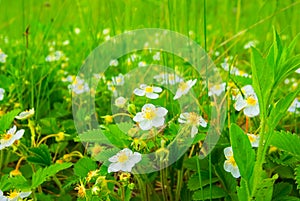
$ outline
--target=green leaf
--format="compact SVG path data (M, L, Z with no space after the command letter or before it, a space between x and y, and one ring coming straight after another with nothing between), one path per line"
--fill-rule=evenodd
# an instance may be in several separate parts
M214 166L214 167L216 174L219 178L222 185L229 194L232 193L236 192L237 182L235 178L230 174L229 174L224 170L223 163L221 164L216 165L218 166Z
M253 172L255 160L255 154L254 150L253 150L247 135L244 132L238 125L234 124L232 124L230 128L230 135L232 148L233 150L234 158L238 166L241 176L248 182L249 182Z
M270 129L271 130L272 130L276 127L280 120L285 114L286 116L286 112L291 104L297 96L300 91L300 88L294 92L290 93L286 96L279 100L275 105L270 114L268 118Z
M47 145L43 144L42 144L38 147L30 148L29 151L31 152L31 156L27 157L27 161L33 163L45 166L49 166L51 163L51 157L50 152Z
M111 143L108 139L104 134L102 129L97 129L93 130L90 130L86 132L79 134L79 140L77 141L84 142L97 142L103 144L111 144Z
M61 164L54 164L49 166L45 168L41 168L34 173L32 177L32 180L31 189L35 189L36 188L40 185L50 177L55 175L56 173L60 171L68 168L72 166L72 163L63 163Z
M298 135L289 133L290 132L285 132L281 131L283 132L274 132L272 136L272 138L270 144L280 149L288 152L299 157L300 157L300 151L299 146L300 142L300 138Z
M273 199L276 199L277 198L286 196L290 194L293 188L293 185L288 183L282 182L276 184L274 185L273 196L272 194Z
M201 178L202 182L201 180L201 186L200 184L199 178L199 174L197 173L194 174L189 178L187 186L189 190L194 191L201 188L201 187L202 184L202 188L203 187L207 185L211 183L210 182L209 173L206 171L201 171ZM211 184L212 183L214 183L218 181L220 179L216 178L212 178Z
M249 193L250 192L246 189L250 189L249 188L247 185L247 181L243 178L242 178L240 183L240 187L237 187L237 193L239 200L248 200L250 196Z
M201 200L210 199L212 196L212 199L216 199L225 197L226 196L226 192L221 188L216 186L210 186L212 187L211 190L209 186L205 188L204 187L202 192L201 190L195 191L195 192L192 197L194 201L195 200Z
M298 165L295 170L295 179L297 184L297 188L299 191L300 193L300 165Z
M0 182L0 189L3 191L7 191L12 189L29 190L30 188L30 187L27 180L22 176L9 177L9 175L5 175L1 177Z
M278 175L276 174L271 178L263 179L259 184L257 188L256 190L255 188L255 197L251 199L258 201L271 201L272 199L273 189L273 185L276 179L278 179Z
M81 158L74 166L74 174L80 177L86 177L88 173L89 172L93 170L95 170L97 169L97 165L95 161L90 158L84 157L85 158Z
M3 115L0 119L0 133L3 133L11 127L11 123L12 124L15 117L17 115L21 112L20 111L19 109L14 109L16 110L13 110Z

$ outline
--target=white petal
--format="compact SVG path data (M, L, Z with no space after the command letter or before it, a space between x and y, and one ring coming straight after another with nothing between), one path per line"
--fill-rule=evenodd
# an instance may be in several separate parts
M123 163L120 170L124 171L125 172L131 172L132 169L135 164L130 162L125 162L127 163Z
M158 93L162 92L162 88L158 87L153 87L153 91L157 93Z
M23 135L25 131L26 130L22 129L18 131L17 132L14 136L15 141L16 140L20 140L18 139L22 138Z
M255 93L253 87L251 85L247 85L241 88L243 92L244 90L245 94L248 94L246 95Z
M118 162L119 163L111 163L108 168L108 173L113 172L117 172L121 170L122 166L122 164Z
M233 169L233 167L231 163L227 160L224 162L224 170L227 172L231 172Z
M249 117L254 117L258 115L259 115L259 105L255 105L255 106L246 107L244 110L244 114Z
M224 150L224 154L226 158L229 157L233 155L232 147L226 147Z
M118 154L117 154L113 156L108 159L109 161L114 163L118 161Z
M152 110L156 109L154 108L156 107L152 104L146 104L142 107L142 111L147 110L145 109L150 108Z
M247 105L246 101L243 99L241 95L238 95L237 97L236 104L235 102L234 106L237 111L239 111L246 107Z
M156 111L156 115L161 117L165 116L168 112L168 110L162 107L158 107Z
M145 95L145 91L137 88L135 89L134 89L133 93L136 95L140 96L144 96Z
M128 148L124 148L121 152L126 154L128 156L132 155L132 151Z
M140 87L143 91L148 85L144 84L141 84Z
M236 178L239 178L241 176L239 171L238 167L234 167L231 172L232 176Z
M200 116L199 124L203 127L205 127L203 128L207 127L207 122Z
M142 120L139 124L139 127L143 130L148 130L152 128L152 124L151 121L145 120L143 122Z
M22 192L18 195L22 198L25 198L29 196L31 193L32 192Z
M134 118L133 117L133 121L138 122L140 122L144 120L142 112L138 112Z
M191 137L194 138L194 137L198 132L198 128L196 126L192 126L191 133Z
M152 125L155 127L159 127L164 125L164 118L163 117L159 117L152 120Z
M18 128L14 125L13 127L9 129L7 133L10 134L15 134L15 133L17 129Z
M135 153L130 157L130 161L134 162L135 164L141 161L142 157L143 156L139 153L137 152L133 152Z
M160 96L158 94L152 93L146 93L146 97L152 99L156 99Z
M179 89L177 89L176 93L173 99L174 100L178 99L179 98L183 95L182 91Z

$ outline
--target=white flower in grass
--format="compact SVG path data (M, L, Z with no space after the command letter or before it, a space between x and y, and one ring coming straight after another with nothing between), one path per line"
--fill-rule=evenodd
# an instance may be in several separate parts
M58 61L60 60L65 56L63 52L61 51L55 51L55 52L50 54L46 57L45 61L49 62Z
M134 89L133 93L136 95L141 96L146 96L148 98L152 99L156 99L160 96L156 93L158 93L162 92L162 88L158 87L150 86L145 84L141 84L139 88Z
M32 108L32 109L21 112L19 115L15 116L16 119L23 120L31 118L34 114L35 112L34 108Z
M198 126L207 127L207 123L203 118L203 117L199 115L194 112L189 112L191 113L184 113L180 114L179 120L178 118L179 123L190 125L192 126L191 133L191 137L193 138L198 132Z
M124 108L127 101L127 99L121 96L122 97L117 97L119 98L115 99L115 105L119 108Z
M173 99L175 100L179 98L183 95L187 94L192 87L196 84L197 80L198 79L193 79L195 80L189 80L186 82L181 82L180 81L179 86Z
M6 63L6 60L7 56L0 48L0 63Z
M4 96L5 90L3 88L0 88L0 100L1 102L4 98Z
M21 139L25 131L26 130L22 129L18 131L17 132L17 128L14 124L14 126L8 130L6 134L4 134L0 140L0 150L1 150L12 145L15 141Z
M139 127L143 130L149 130L153 127L159 127L164 125L165 118L164 117L168 112L168 110L162 107L157 107L157 108L152 104L145 104L142 108L142 112L138 112L134 118L133 119L134 121L139 123Z
M298 68L295 72L299 74L300 74L300 68Z
M236 104L235 102L234 106L237 111L242 111L240 110L244 109L244 114L249 117L253 117L259 115L260 111L259 109L259 105L257 97L251 85L246 85L241 89L244 95L244 97L240 94L237 95L235 99L236 99Z
M298 99L297 97L296 100L295 98L291 105L288 109L288 111L294 113L298 114L298 113L297 109L300 108L300 101Z
M114 60L111 60L109 64L110 66L114 66L114 67L118 66L119 63L117 59L112 59Z
M260 138L259 135L249 134L247 134L247 135L252 147L258 147L259 146L259 142Z
M161 73L158 75L154 76L154 80L155 79L162 84L166 84L173 85L177 83L183 82L183 79L181 77L174 73Z
M224 163L224 167L225 171L229 172L231 173L233 177L238 178L241 176L233 154L232 147L228 147L224 149L224 154L226 158L226 159Z
M141 61L138 63L138 67L143 67L147 66L147 63L145 61Z
M85 92L89 92L90 89L89 88L88 84L82 79L78 77L77 77L74 82L70 85L69 84L69 89L70 89L76 94L81 94Z
M115 86L120 86L124 85L124 81L125 81L124 75L121 74L121 72L118 76L114 77L112 77L112 81Z
M76 35L77 33L77 35L81 32L80 28L75 28L74 31Z
M126 148L122 150L115 155L108 159L111 163L108 168L108 173L113 172L123 171L126 172L131 172L135 164L141 161L142 157L140 153L136 152L133 153L130 149Z
M222 94L221 93L225 91L226 83L222 83L220 84L214 85L211 87L210 88L208 94L210 96L214 95L218 96Z
M160 52L158 52L154 55L153 56L153 60L158 61L160 60Z
M109 91L110 90L116 98L117 95L118 97L118 92L116 87L115 86L111 81L107 81L107 86Z
M255 47L257 45L258 41L254 40L252 41L247 42L244 46L244 49L250 49L251 47Z
M21 192L16 190L12 191L7 195L9 196L4 196L2 191L0 189L0 201L17 201L21 199L23 200L23 199L28 197L31 193L32 192Z

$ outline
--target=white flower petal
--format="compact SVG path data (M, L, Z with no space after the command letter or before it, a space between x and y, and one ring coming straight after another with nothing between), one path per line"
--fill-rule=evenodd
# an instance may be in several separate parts
M146 93L146 97L152 99L156 99L160 96L158 94L152 93Z
M157 118L153 119L152 124L154 127L159 127L164 125L164 118L162 117Z
M153 91L157 93L158 93L162 92L162 88L158 87L153 87Z
M25 131L26 130L22 129L18 131L17 131L15 135L14 134L14 139L17 140L19 140L23 135Z
M141 161L142 157L142 155L140 153L136 152L135 151L131 157L130 156L130 161L134 162L135 164Z
M198 128L196 126L192 126L191 133L191 137L194 138L194 137L198 132Z
M119 163L111 163L108 168L108 173L113 172L117 172L121 170L122 166L122 164L118 162Z
M229 157L233 155L232 147L226 147L224 150L224 154L226 158Z
M247 105L246 101L243 99L241 95L238 95L237 97L236 104L235 102L234 106L237 111L239 111L246 107Z
M234 178L239 178L241 176L239 171L238 167L236 167L232 169L231 173Z
M244 114L249 117L254 117L258 115L259 115L259 105L255 105L255 106L246 107L244 110Z
M133 121L138 122L140 122L144 120L142 112L138 112L134 118L133 117Z
M157 116L161 117L165 116L168 112L168 110L162 107L158 107L156 112Z
M133 93L136 95L140 96L144 96L145 95L145 91L137 88L135 89L134 89Z
M151 121L147 120L143 120L145 121L141 121L139 124L139 127L143 130L148 130L152 128L152 124Z
M21 192L19 195L22 199L27 197L32 193L30 192Z
M207 123L200 115L199 123L201 126L205 128L206 126L207 128Z

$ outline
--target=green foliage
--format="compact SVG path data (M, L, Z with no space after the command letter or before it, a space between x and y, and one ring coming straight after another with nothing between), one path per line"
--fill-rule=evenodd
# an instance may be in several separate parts
M195 192L192 197L193 200L204 200L212 198L213 199L222 198L226 196L226 192L221 188L214 185L212 187L211 185L211 190L209 186L204 188L203 187L203 191L200 190L196 191Z
M300 192L300 165L298 165L295 170L295 179L297 184L297 188Z
M209 184L211 183L209 182L215 183L220 179L216 178L217 177L211 179L211 181L210 182L209 174L210 173L206 172L207 171L203 172L205 171L201 172L201 183L199 180L199 174L197 173L193 174L189 179L187 185L188 189L192 191L194 191Z
M74 174L80 177L86 177L88 173L89 172L93 170L97 169L97 165L96 162L89 158L85 157L77 161L77 162L74 166Z
M50 166L51 162L51 157L49 149L47 145L43 144L42 144L38 147L34 147L29 149L31 155L27 157L27 161L33 163L45 166Z
M0 182L0 188L2 191L6 191L12 189L28 190L27 191L30 189L30 186L27 180L22 176L21 175L13 177L9 177L9 175L5 175L1 177Z
M300 138L298 135L287 132L282 131L280 132L274 132L270 144L278 148L287 152L288 152L296 157L300 158L300 151L299 146L300 142Z
M277 174L270 178L264 179L260 182L258 186L255 190L256 191L255 196L253 199L259 201L271 201L272 199L273 189L273 185L276 179L278 179L278 175Z
M13 121L16 115L17 115L21 112L20 111L19 109L14 109L16 110L13 110L5 114L1 117L0 118L0 133L4 133L6 130L10 128Z
M60 171L68 168L72 166L72 163L64 163L60 164L56 163L58 164L54 164L47 167L38 169L34 174L33 172L31 187L31 189L35 189L36 188L40 185L50 177L53 176Z

